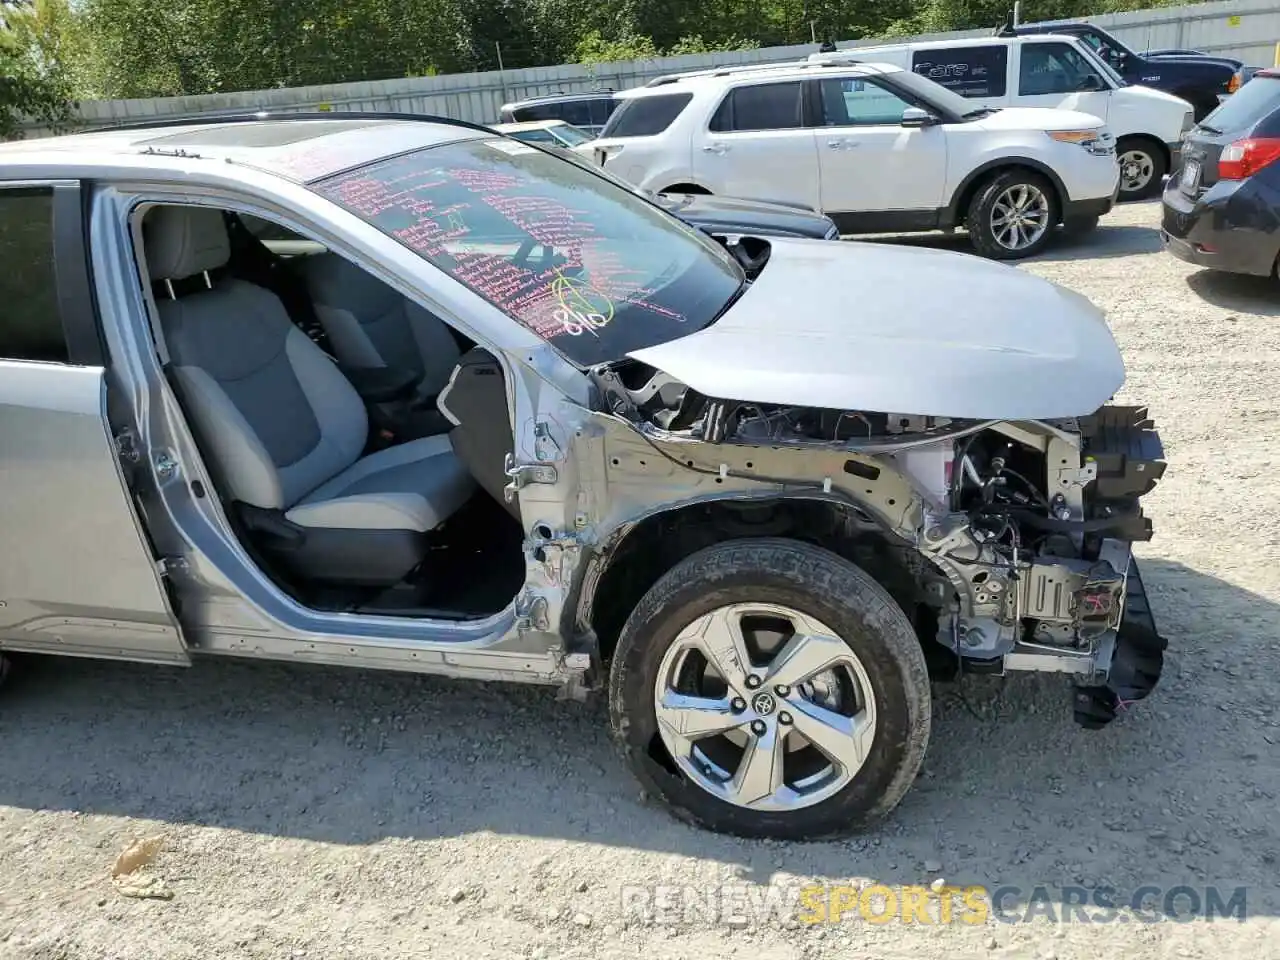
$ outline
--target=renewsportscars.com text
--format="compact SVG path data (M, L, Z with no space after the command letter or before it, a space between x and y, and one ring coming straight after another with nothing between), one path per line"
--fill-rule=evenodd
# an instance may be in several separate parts
M792 884L725 884L704 886L625 885L620 892L623 912L654 925L722 924L737 926L796 921L806 925L857 922L881 925L892 923L931 925L1043 922L1077 924L1243 921L1247 918L1247 888L1142 885L1128 892L1105 886L954 886L937 883L930 886L865 884L840 885Z

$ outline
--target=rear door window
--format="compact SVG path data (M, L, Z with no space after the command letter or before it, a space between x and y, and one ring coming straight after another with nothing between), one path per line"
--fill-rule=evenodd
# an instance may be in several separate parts
M677 93L632 98L626 99L609 120L601 136L606 138L653 136L664 132L691 101L692 95L688 93Z
M54 261L53 234L53 193L49 188L2 188L0 192L0 300L0 359L66 363L70 360L68 346L62 323Z
M516 122L527 122L565 119L565 103L557 101L531 104L519 108L514 111L514 118Z
M912 54L912 71L964 97L971 98L990 98L1003 97L1007 93L1008 45L995 44L987 46L919 49Z
M572 125L585 127L591 125L591 100L575 100L573 101L564 101L555 105L559 111L558 116L554 118L563 120Z
M617 108L619 101L611 96L597 99L590 101L591 126L595 128L603 128Z
M803 127L802 100L802 85L800 81L755 84L733 88L724 99L711 119L710 130L718 132L740 132L794 129Z

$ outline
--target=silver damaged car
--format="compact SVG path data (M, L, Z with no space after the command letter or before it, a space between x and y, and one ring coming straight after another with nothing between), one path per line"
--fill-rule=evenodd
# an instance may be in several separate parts
M856 831L890 812L914 781L930 735L930 678L1035 670L1064 674L1080 724L1098 728L1157 685L1164 651L1130 547L1152 535L1139 503L1165 471L1163 448L1144 409L1110 404L1125 371L1102 314L1080 296L1016 269L960 254L880 245L745 236L719 242L584 166L468 123L361 115L196 122L114 130L0 146L0 537L0 663L17 654L58 654L184 665L216 655L551 685L570 699L606 691L615 741L643 787L681 817L718 831L758 837L821 838Z

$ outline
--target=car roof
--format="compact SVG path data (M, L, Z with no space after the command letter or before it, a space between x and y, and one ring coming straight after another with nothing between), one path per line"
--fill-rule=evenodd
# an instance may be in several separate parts
M673 92L672 87L688 89L705 87L718 88L742 79L751 80L763 79L784 81L815 76L821 69L839 69L865 76L881 75L904 72L899 66L885 63L865 62L853 59L846 51L843 56L832 55L837 62L822 62L798 61L770 64L758 64L712 68L680 74L672 74L658 78L644 86L622 91L617 96L627 98L658 95Z
M50 167L90 166L141 169L171 165L174 157L186 161L213 160L236 163L303 184L407 151L498 133L476 125L441 120L393 119L385 117L354 115L350 118L333 115L322 119L310 117L189 121L125 127L0 144L0 169L15 165Z
M1033 35L968 37L949 40L907 41L854 48L830 54L813 54L810 59L830 58L859 53L873 53L878 50L904 48L927 49L987 46L1028 42L1038 43L1054 39L1055 36L1068 41L1076 41L1075 35L1039 33Z

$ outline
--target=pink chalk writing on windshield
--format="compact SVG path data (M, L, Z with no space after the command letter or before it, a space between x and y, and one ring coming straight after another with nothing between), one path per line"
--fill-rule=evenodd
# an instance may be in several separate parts
M556 198L522 191L546 187L543 183L503 171L450 166L376 177L362 171L338 177L323 189L353 212L377 222L401 243L447 270L458 280L544 338L592 333L612 320L619 304L631 305L678 324L686 320L681 313L652 301L656 289L673 279L627 263L617 238L601 235L590 210L578 209Z

